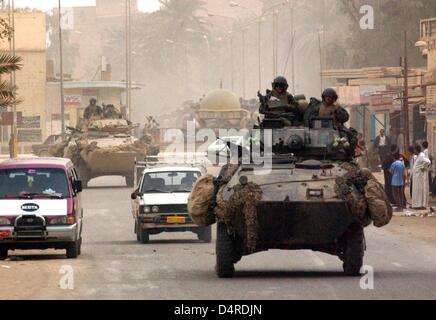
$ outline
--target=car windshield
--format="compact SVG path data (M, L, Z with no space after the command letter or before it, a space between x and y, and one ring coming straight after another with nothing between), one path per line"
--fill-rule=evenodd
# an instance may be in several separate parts
M164 172L148 173L144 175L143 183L142 184L141 193L163 193L186 192L191 192L192 189L195 183L201 175L201 172L191 171L173 171L171 172Z
M64 170L60 169L37 169L28 168L24 169L18 169L0 170L0 199L22 199L45 198L67 198L70 194L66 174Z

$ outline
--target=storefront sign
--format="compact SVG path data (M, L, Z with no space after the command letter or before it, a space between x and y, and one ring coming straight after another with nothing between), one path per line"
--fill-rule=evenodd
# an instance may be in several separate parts
M76 107L80 108L82 105L82 97L79 95L68 95L64 97L65 105L67 107Z

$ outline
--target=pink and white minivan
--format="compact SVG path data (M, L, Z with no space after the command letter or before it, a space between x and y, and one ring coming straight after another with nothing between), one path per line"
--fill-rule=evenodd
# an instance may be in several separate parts
M18 249L22 250L41 249L66 249L67 258L77 258L81 252L83 211L81 201L82 184L71 161L67 159L53 158L34 158L30 159L9 160L0 164L0 261L8 258L8 251Z

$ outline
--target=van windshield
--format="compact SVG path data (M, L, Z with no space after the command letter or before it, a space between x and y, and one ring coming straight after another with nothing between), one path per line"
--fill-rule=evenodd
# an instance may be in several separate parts
M28 168L24 169L18 169L0 170L0 199L24 199L45 198L62 199L70 196L70 192L68 186L68 182L65 171L61 169L37 169Z
M160 172L145 174L144 177L141 190L141 193L173 193L182 192L187 193L191 192L193 187L195 183L201 175L201 172L185 171L179 172Z

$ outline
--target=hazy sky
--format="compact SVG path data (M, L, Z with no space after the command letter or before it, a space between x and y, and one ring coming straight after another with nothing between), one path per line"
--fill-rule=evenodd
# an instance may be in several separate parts
M15 0L15 7L24 7L37 8L46 11L58 5L58 0ZM142 11L149 12L158 10L160 5L158 0L139 0L138 3L139 9ZM61 4L65 7L80 6L90 6L95 5L95 0L61 0ZM119 1L125 1L121 0Z

